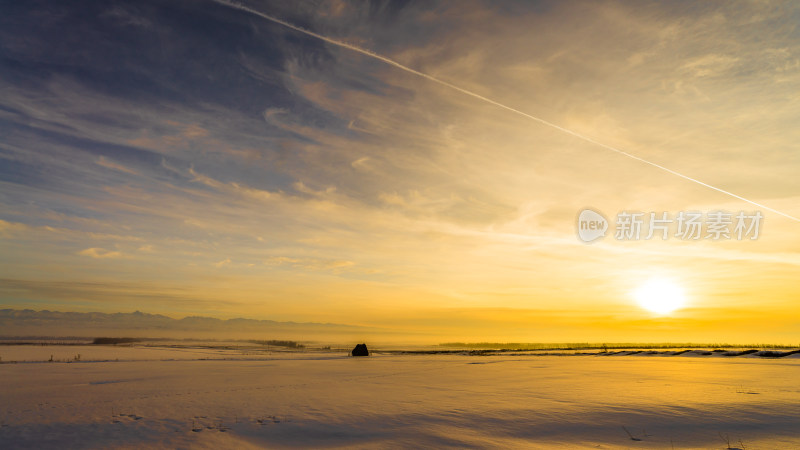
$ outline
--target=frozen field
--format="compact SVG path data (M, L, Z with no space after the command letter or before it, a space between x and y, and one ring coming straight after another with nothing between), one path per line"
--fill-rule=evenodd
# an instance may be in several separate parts
M670 356L496 356L378 354L367 358L350 358L339 352L271 352L215 349L83 346L0 346L0 448L142 448L380 447L673 448L723 448L727 447L753 449L800 448L800 358L779 359Z

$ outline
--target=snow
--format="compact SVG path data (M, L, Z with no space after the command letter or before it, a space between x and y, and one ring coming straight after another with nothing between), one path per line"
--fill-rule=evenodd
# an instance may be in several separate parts
M727 435L733 448L800 448L800 360L794 358L710 357L573 356L497 355L492 356L377 354L364 358L347 357L343 352L284 352L241 349L87 346L0 346L0 445L4 448L169 448L395 447L658 448L725 448ZM71 362L44 362L50 357Z

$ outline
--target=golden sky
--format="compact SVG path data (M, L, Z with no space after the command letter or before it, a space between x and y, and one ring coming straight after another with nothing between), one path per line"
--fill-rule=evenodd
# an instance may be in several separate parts
M255 12L279 18L330 39L364 49L472 93L794 217L800 215L800 11L794 2L456 2L435 3L245 3L251 12L210 1L168 7L159 3L14 5L0 22L0 279L0 307L107 312L139 310L176 317L199 315L362 325L432 341L676 341L797 343L800 330L800 222L711 189L369 56L270 21ZM667 212L720 210L764 214L757 240L616 240L612 231L620 211ZM652 277L669 279L686 293L686 307L661 317L641 308L631 293ZM587 206L606 215L613 228L605 238L586 245L576 235L576 215Z

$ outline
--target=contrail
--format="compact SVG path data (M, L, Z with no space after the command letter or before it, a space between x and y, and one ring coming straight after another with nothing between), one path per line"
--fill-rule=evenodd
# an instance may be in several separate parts
M212 0L217 3L253 14L267 20L339 47L347 49L373 58L407 72L421 77L487 103L514 113L582 140L657 168L676 176L780 215L800 223L800 219L788 214L748 199L723 189L716 187L653 162L606 144L597 141L587 136L503 104L425 73L416 70L383 56L362 48L330 38L253 9L241 4L226 0Z

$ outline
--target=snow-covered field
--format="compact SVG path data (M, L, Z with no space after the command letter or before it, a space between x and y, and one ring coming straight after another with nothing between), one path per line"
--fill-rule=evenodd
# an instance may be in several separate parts
M203 348L80 346L2 346L0 354L0 448L148 448L379 447L438 448L444 447L607 448L738 448L755 449L800 448L800 358L641 356L426 355L378 354L365 358L349 358L342 352L285 352Z

